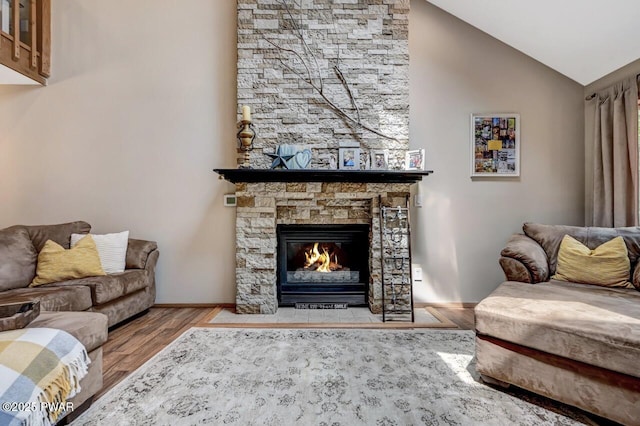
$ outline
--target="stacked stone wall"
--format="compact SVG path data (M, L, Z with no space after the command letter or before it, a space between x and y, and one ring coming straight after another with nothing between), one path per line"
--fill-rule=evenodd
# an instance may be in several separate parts
M370 275L368 299L370 309L375 313L380 313L382 304L381 275L380 203L389 206L404 206L409 192L409 184L345 183L242 183L236 185L237 204L236 233L236 278L237 282L236 309L239 313L275 313L278 307L277 294L277 225L332 224L368 224L370 228L369 263Z
M403 168L404 154L408 147L409 123L409 66L408 33L409 0L277 0L238 0L237 77L238 115L242 105L249 105L253 112L253 121L257 134L249 163L255 168L268 168L272 160L264 154L274 152L277 145L284 144L300 145L312 150L311 168L329 168L329 155L337 156L340 143L357 143L365 155L373 150L388 149L390 169ZM368 131L339 115L306 80L311 81L318 87L322 84L323 95L352 117L359 116L362 123L395 139L388 139ZM335 70L336 65L343 75L343 81ZM348 94L347 85L353 96L353 104ZM307 48L301 41L299 34L304 38ZM239 163L244 154L239 152Z

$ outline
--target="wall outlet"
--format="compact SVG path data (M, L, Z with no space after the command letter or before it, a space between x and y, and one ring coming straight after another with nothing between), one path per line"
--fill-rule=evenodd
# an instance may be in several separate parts
M423 199L422 194L415 194L414 197L414 206L417 207L422 207L423 205Z
M419 266L414 266L413 269L413 281L422 281L423 277L423 271L421 267Z

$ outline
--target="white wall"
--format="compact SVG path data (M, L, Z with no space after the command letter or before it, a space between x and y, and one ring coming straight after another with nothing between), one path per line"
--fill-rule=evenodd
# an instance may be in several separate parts
M47 88L0 87L0 225L53 223L82 219L90 222L97 233L130 229L133 237L158 240L161 252L157 273L159 303L234 302L234 210L222 207L222 195L234 187L218 180L211 168L232 166L235 156L235 110L236 15L234 1L191 0L187 3L167 0L57 0L53 3L53 75ZM583 88L547 68L421 0L413 0L410 18L411 85L411 145L426 148L428 166L436 171L419 186L426 205L415 213L415 261L424 267L426 282L416 288L416 301L479 301L503 279L497 264L499 251L510 234L519 230L523 220L581 225L583 208ZM522 120L522 177L518 180L469 180L469 116L470 112L520 112Z
M418 190L424 197L424 208L414 210L414 263L423 265L425 281L415 287L415 299L419 302L480 301L505 279L498 264L500 251L511 234L520 231L523 222L530 221L554 224L583 225L583 159L583 87L552 70L422 0L413 0L411 4L410 26L411 82L411 112L410 143L413 148L426 148L426 168L436 171L420 184ZM470 114L474 113L515 112L521 114L521 177L506 179L470 179Z
M187 3L170 0L55 0L52 4L53 27L52 76L47 87L0 87L0 228L14 224L49 224L81 219L90 222L97 233L130 229L132 237L157 240L161 252L157 272L158 302L233 302L235 298L234 210L222 207L222 194L233 191L233 186L218 180L212 168L233 166L235 147L235 119L236 7L233 1L191 0Z

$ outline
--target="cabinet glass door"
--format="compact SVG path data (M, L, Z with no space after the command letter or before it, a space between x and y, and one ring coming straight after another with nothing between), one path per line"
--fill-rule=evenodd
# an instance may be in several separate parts
M27 45L31 45L31 32L32 34L30 23L32 4L30 0L20 0L19 23L19 38L21 42ZM0 30L5 33L12 35L16 34L15 33L12 14L13 12L13 0L0 0Z
M11 20L12 12L12 2L9 0L0 0L0 30L8 34L12 34L12 18Z
M31 45L31 30L30 26L31 6L31 0L22 0L20 3L20 16L19 20L20 32L20 41L28 45Z

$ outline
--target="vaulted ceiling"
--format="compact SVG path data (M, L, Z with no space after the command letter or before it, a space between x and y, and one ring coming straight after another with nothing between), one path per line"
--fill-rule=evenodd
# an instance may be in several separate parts
M627 64L640 58L640 0L428 0L429 2L581 84L586 85ZM29 80L0 65L0 84L35 84Z
M433 4L475 27L585 86L631 62L640 58L640 0L427 0Z

